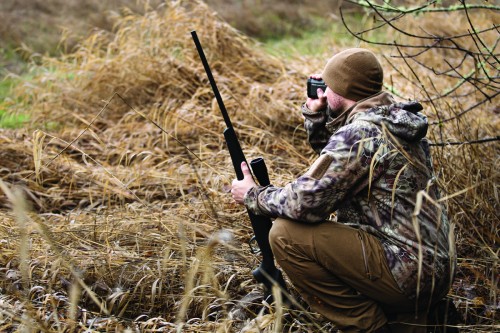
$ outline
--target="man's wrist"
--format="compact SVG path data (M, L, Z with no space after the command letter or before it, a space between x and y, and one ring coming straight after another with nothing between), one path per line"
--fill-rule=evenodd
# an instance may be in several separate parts
M258 185L249 189L245 194L243 202L247 209L255 214L261 214L265 213L261 210L261 208L259 204L259 196L263 191L269 187L273 186L272 185L262 186L258 186Z
M327 105L319 105L312 103L308 104L307 100L304 104L307 109L308 110L313 113L321 112L326 110L327 109Z
M320 108L316 110L311 109L307 104L307 102L305 102L302 106L302 113L306 115L314 115L320 113L325 113L327 109L326 105L324 108Z

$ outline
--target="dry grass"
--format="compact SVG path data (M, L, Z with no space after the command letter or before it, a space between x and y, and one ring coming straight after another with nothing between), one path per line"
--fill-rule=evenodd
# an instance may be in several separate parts
M327 54L308 59L299 56L286 61L265 55L254 42L221 21L202 3L188 1L171 3L161 12L124 16L114 34L96 32L73 54L44 60L45 71L15 91L8 108L33 114L30 128L0 132L0 173L3 195L0 199L1 274L0 325L6 331L29 329L43 331L136 331L231 332L237 330L275 332L284 324L291 332L328 331L332 328L308 311L285 311L282 316L273 312L258 315L253 322L228 314L239 298L257 288L249 273L259 260L243 245L252 233L245 212L231 202L227 189L234 176L222 136L223 123L189 32L196 29L248 159L262 155L266 160L274 184L281 185L302 172L314 158L306 143L298 108L304 97L305 76L323 66ZM459 274L451 295L468 319L464 331L491 331L497 320L498 262L498 143L434 148L434 158L450 215L458 230ZM487 103L483 108L431 129L431 140L465 141L498 133L496 103ZM470 86L455 95L427 108L431 121L452 116L474 102L476 97ZM387 76L397 90L410 97L423 98L424 90L409 86L404 77L412 75L406 65L388 57L395 68L384 62ZM422 61L437 63L447 54L435 53ZM445 89L450 83L438 81L437 89ZM258 304L250 304L247 311L258 311ZM430 74L422 70L418 73L425 79ZM387 50L373 50L389 57Z

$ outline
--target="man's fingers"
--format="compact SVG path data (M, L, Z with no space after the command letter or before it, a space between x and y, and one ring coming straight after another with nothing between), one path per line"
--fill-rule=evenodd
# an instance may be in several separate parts
M246 178L249 176L251 177L251 173L246 162L242 162L241 165L241 169L245 179Z
M320 88L317 89L317 93L318 99L319 99L323 98L324 94L323 90Z
M318 80L321 80L322 78L321 73L317 73L310 75L310 79L311 78Z

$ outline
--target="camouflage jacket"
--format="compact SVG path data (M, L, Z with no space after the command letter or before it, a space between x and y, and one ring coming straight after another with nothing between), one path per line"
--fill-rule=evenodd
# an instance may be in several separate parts
M396 103L390 94L382 92L358 103L341 117L333 119L327 109L322 112L312 112L304 105L302 109L310 144L321 155L305 174L283 187L254 187L245 194L245 204L252 212L273 217L281 217L308 223L316 223L326 221L335 212L337 221L367 231L380 239L386 255L388 264L401 290L412 299L416 297L422 300L444 296L448 291L454 266L454 244L445 212L436 202L438 195L428 143L425 137L428 125L426 117L420 113L422 107L418 102Z

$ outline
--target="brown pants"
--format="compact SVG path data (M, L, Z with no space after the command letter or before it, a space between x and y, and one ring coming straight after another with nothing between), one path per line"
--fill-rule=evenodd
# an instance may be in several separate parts
M415 306L399 289L390 271L380 242L373 236L366 232L337 223L329 222L318 224L305 224L278 218L274 223L269 236L273 252L278 263L310 307L330 320L344 332L371 332L388 323L388 315L391 319L390 326L392 332L425 332L426 316L415 313Z

